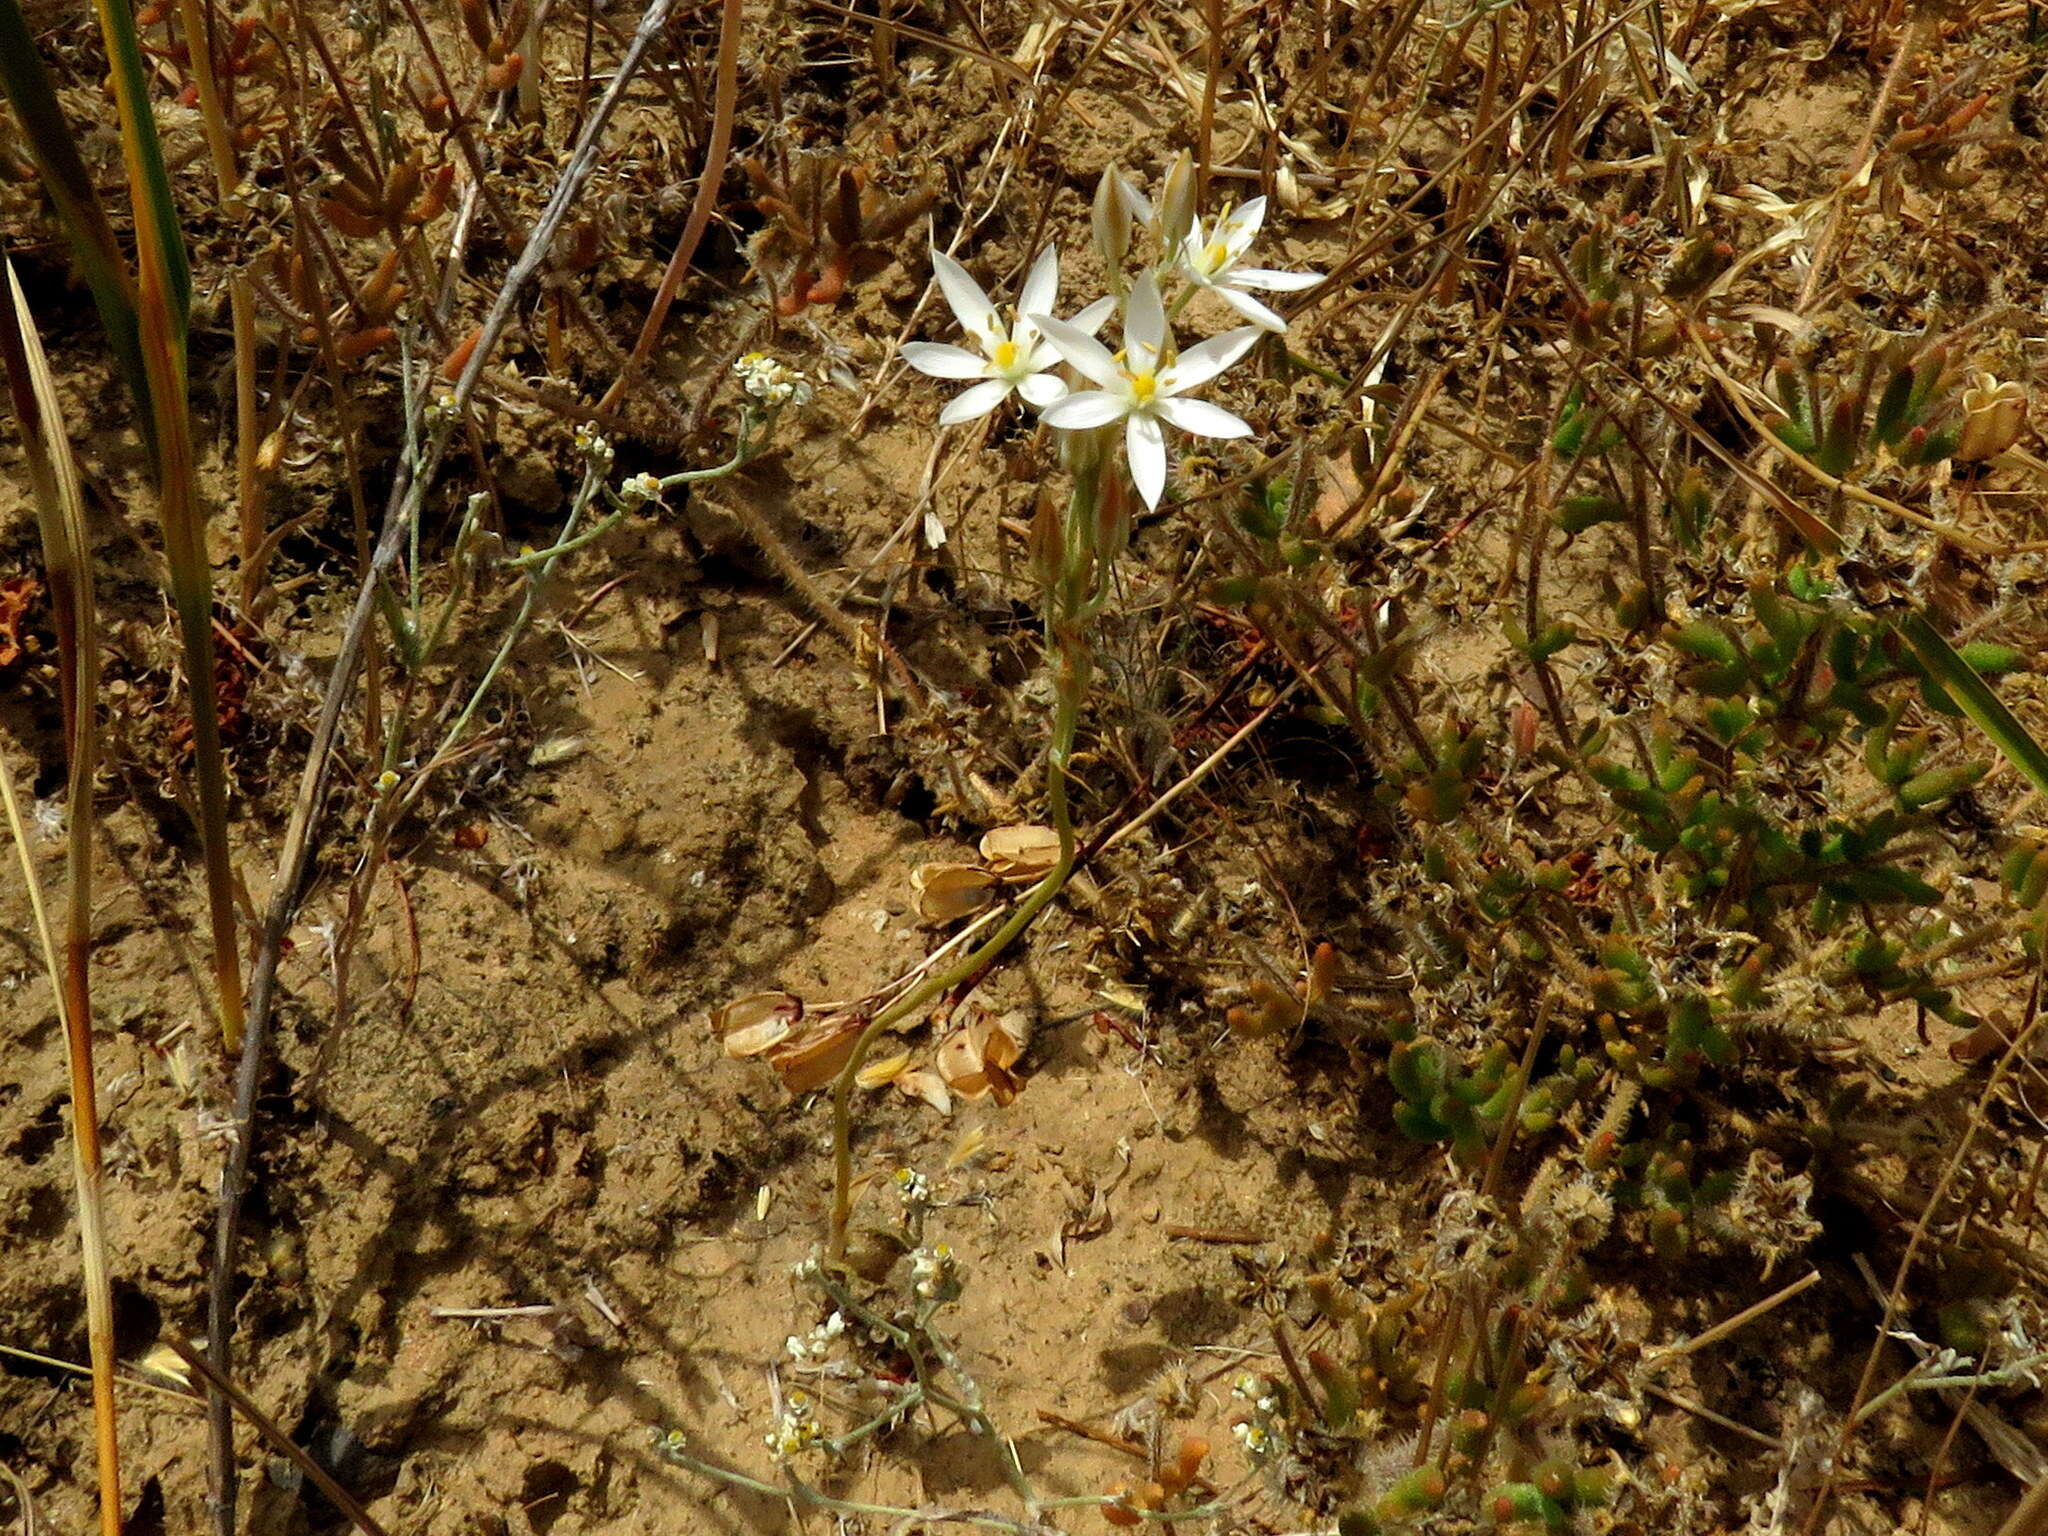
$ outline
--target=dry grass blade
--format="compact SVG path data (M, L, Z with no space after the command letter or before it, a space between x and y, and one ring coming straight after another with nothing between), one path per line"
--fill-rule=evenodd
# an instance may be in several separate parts
M1997 1536L2044 1536L2048 1531L2048 1479L2031 1487L1998 1530Z
M177 610L192 707L196 780L223 1038L230 1053L239 1049L243 1014L233 881L227 842L226 775L217 715L212 634L212 584L192 441L187 362L190 272L152 107L135 17L120 0L99 0L96 6L112 69L125 163L137 232L137 316L158 449L160 513L173 603Z
M56 388L11 262L4 262L4 295L0 295L0 351L33 487L56 625L68 764L67 888L63 963L49 957L66 1037L71 1084L76 1176L91 1355L102 1529L113 1536L121 1527L112 1299L106 1255L102 1157L98 1128L89 973L93 789L96 765L97 635L84 510L77 470L62 423ZM30 891L36 886L8 780L9 818Z
M597 408L601 411L613 410L629 391L634 376L650 354L665 321L669 307L717 205L719 189L730 153L736 110L742 8L738 0L722 0L713 117L705 167L686 225L671 255L661 283L630 354Z
M0 1471L5 1473L13 1489L21 1519L20 1536L37 1536L42 1528L33 1497L26 1484L10 1465L0 1464Z

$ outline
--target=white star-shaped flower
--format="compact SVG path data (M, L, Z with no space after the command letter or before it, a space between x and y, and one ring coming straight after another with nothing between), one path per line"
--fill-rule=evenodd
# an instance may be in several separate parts
M1324 280L1321 274L1285 272L1239 265L1264 222L1267 200L1262 195L1218 219L1206 233L1198 219L1183 244L1179 265L1194 285L1210 289L1256 326L1272 332L1284 331L1287 323L1272 310L1245 291L1290 292L1312 287Z
M1166 482L1168 463L1162 423L1203 437L1232 438L1250 435L1249 425L1226 409L1188 396L1240 359L1261 334L1259 327L1244 326L1197 344L1161 366L1169 341L1167 321L1155 276L1148 272L1136 279L1124 309L1124 353L1116 357L1083 329L1039 313L1030 317L1061 356L1100 388L1067 394L1044 409L1042 419L1051 427L1081 431L1125 421L1127 454L1134 484L1148 507L1156 507Z
M900 353L911 366L928 375L945 379L979 380L943 407L938 422L948 426L974 420L990 412L1013 392L1041 409L1067 394L1066 384L1051 373L1061 356L1046 342L1034 317L1054 308L1059 284L1057 251L1049 246L1038 257L1024 283L1012 325L1004 326L993 302L963 266L935 248L932 253L933 268L943 292L961 326L980 349L979 355L959 346L919 342L905 343ZM1113 300L1103 298L1073 318L1072 326L1091 337L1114 309Z

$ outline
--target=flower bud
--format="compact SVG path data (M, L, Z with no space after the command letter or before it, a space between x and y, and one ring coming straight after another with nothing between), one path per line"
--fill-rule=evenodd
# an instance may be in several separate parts
M1064 532L1060 512L1052 495L1040 494L1030 527L1028 542L1028 559L1033 576L1043 588L1050 590L1059 582L1065 566Z
M1154 223L1164 257L1180 249L1192 227L1195 209L1196 179L1193 157L1184 150L1167 173Z
M1132 220L1149 218L1150 208L1113 164L1105 169L1096 189L1091 215L1093 242L1104 266L1112 290L1120 299L1127 287L1122 269L1129 252Z

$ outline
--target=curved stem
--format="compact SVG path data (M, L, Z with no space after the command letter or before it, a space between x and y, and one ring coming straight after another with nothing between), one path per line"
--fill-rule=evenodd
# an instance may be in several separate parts
M1054 733L1049 752L1048 807L1059 842L1058 859L1007 920L985 943L947 970L934 974L874 1017L857 1036L850 1055L835 1084L833 1106L834 1192L827 1246L827 1260L835 1263L843 1258L852 1202L851 1099L857 1076L881 1032L985 969L1018 937L1065 884L1075 865L1077 847L1068 804L1067 775L1086 677L1085 663L1063 653L1056 662L1057 700Z

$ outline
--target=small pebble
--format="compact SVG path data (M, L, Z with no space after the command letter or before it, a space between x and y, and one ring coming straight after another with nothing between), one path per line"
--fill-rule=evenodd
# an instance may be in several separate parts
M1153 1305L1151 1299L1140 1296L1129 1301L1122 1307L1122 1315L1127 1322L1135 1326L1142 1326L1149 1320Z

